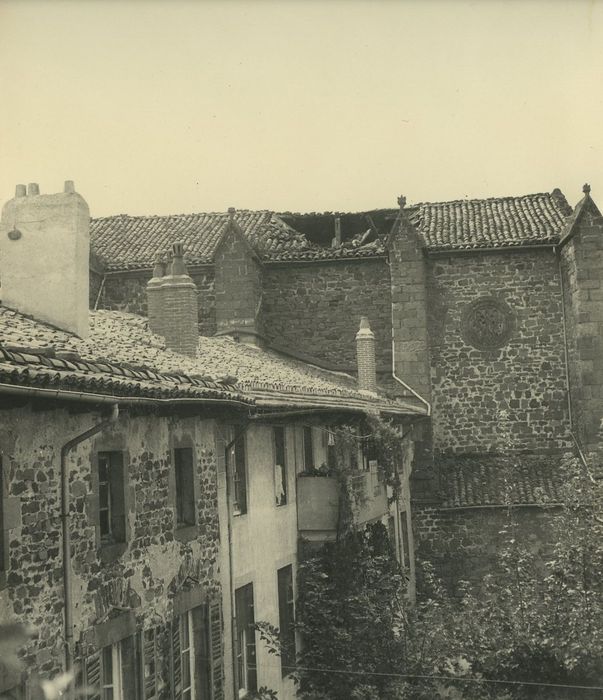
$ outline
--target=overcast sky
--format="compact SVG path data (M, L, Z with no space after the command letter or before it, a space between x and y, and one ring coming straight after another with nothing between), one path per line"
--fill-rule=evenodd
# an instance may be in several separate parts
M523 194L561 188L573 205L580 198L583 182L591 182L593 196L603 207L603 0L479 1L442 0L358 1L230 0L223 2L0 0L0 200L12 198L16 183L39 182L42 192L60 191L65 178L75 180L77 190L88 200L93 217L118 213L155 214L224 210L229 206L297 211L356 210L396 206L396 197L403 192L411 202Z

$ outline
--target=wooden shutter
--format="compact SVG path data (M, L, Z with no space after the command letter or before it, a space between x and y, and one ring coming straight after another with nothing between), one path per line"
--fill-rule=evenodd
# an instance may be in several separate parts
M83 687L88 691L87 700L100 700L101 696L101 652L97 651L86 657L83 666Z
M245 588L245 602L247 622L247 653L248 675L248 691L257 691L257 665L256 654L255 631L254 601L253 584L248 584Z
M157 697L157 660L156 645L157 633L156 629L150 629L145 631L141 631L139 636L140 670L142 693L143 700L155 700Z
M208 629L209 649L211 700L224 700L224 680L223 657L223 627L221 601L219 599L215 599L208 604Z
M171 696L172 700L181 700L182 690L181 646L180 641L180 619L177 618L171 622L170 631L170 676Z

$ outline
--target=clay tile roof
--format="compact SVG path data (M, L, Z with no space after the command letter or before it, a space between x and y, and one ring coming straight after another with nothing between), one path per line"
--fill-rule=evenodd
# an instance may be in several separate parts
M408 208L410 219L421 235L427 248L437 250L469 249L483 247L504 247L557 242L572 211L566 199L558 189L551 193L531 194L523 196L418 204Z
M559 470L551 465L552 457L537 455L521 455L515 459L496 455L486 456L463 456L439 459L439 468L443 501L442 506L449 508L462 508L487 505L532 504L560 503L560 484L558 478Z
M236 342L228 337L200 337L197 358L186 357L166 349L164 340L149 331L146 318L123 312L101 310L90 313L90 337L84 340L0 306L0 346L10 353L0 360L0 381L10 374L20 383L25 368L30 373L36 371L37 382L54 380L78 383L84 373L89 386L100 392L104 386L108 393L119 392L111 382L121 382L126 392L126 384L151 385L163 395L183 395L220 392L225 396L243 396L247 401L269 406L298 405L407 414L422 414L425 410L411 399L393 400L359 391L353 377L322 369L268 350L263 350ZM54 358L48 348L54 348Z
M160 250L168 250L175 241L183 241L188 262L194 264L211 263L215 251L229 218L228 213L198 213L166 216L135 216L121 215L92 219L90 223L91 246L95 255L106 262L107 269L131 269L152 267L155 253ZM309 241L279 218L274 212L241 210L235 213L234 218L252 244L261 255L269 257L286 252L302 252L311 247Z

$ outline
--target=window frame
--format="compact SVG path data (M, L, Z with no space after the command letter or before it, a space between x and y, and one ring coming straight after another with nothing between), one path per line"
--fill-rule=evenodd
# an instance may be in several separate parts
M226 456L227 460L227 474L232 486L231 503L232 512L233 516L243 516L247 514L249 507L249 494L248 461L247 456L248 452L247 437L246 431L241 433L242 427L235 425L232 429L231 433L233 436Z
M235 681L239 697L244 698L248 693L257 691L257 652L255 630L255 605L253 581L235 589L236 645L237 667L235 671ZM245 606L245 610L241 610L241 606ZM252 668L250 662L254 663Z
M295 582L293 568L293 564L287 564L277 570L277 587L279 614L279 626L281 638L287 637L284 640L285 644L289 644L291 648L281 653L280 657L281 667L281 676L284 678L294 672L296 665L296 655L297 651L295 633Z
M288 477L287 438L286 426L272 426L273 466L275 504L277 508L287 505L289 501ZM282 433L282 464L278 464L279 456L279 439L277 439L277 433ZM277 491L278 478L279 476L282 489L280 501Z
M127 469L125 455L122 450L110 449L97 451L95 473L96 477L97 517L98 540L101 548L109 548L113 546L126 545L128 538ZM108 522L109 532L104 534L101 522L101 500L100 491L101 483L106 483L108 487ZM100 481L101 467L101 462L104 458L108 460L108 481L104 482Z
M313 430L312 426L303 426L302 433L303 459L304 471L309 472L315 469L315 450Z
M175 527L178 530L190 527L196 527L198 523L197 507L196 461L194 448L187 445L178 445L173 448L174 491L175 499L174 507ZM182 489L182 481L179 477L179 473L185 469L191 471L186 477L184 487L184 494L181 493ZM179 462L178 456L185 452L190 455L190 462ZM181 510L188 510L193 513L191 518L189 514L189 519L180 519ZM188 494L190 501L186 506L180 503L182 496Z

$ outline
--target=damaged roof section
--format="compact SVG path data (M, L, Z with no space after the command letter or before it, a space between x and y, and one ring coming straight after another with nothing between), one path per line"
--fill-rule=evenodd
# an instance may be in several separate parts
M427 250L438 251L548 244L558 243L573 210L559 189L552 192L508 197L419 203L406 208L411 222L416 228ZM283 213L243 210L234 212L234 219L261 259L268 262L311 261L383 257L387 252L386 239L396 226L397 209L380 209L366 212ZM108 270L151 269L156 251L167 250L176 240L184 243L189 264L210 264L229 221L229 213L175 214L171 216L131 216L123 215L92 219L90 223L92 251Z

